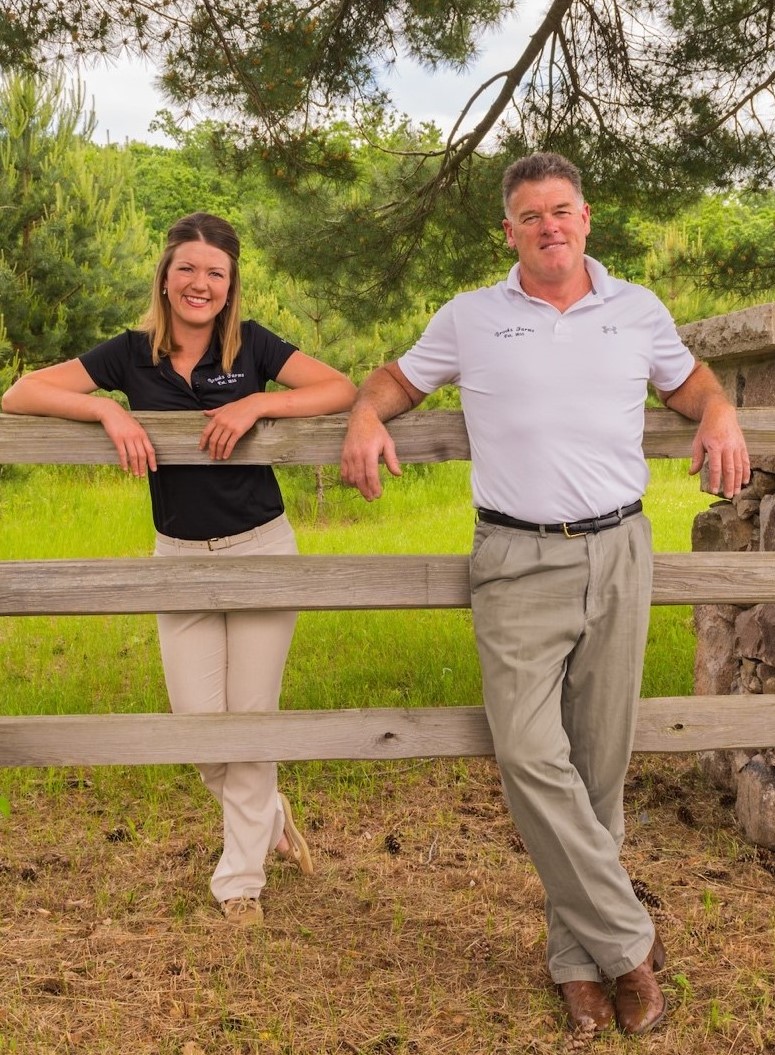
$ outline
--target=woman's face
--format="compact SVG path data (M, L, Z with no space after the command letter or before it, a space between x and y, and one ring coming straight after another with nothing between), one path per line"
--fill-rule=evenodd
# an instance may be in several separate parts
M181 244L175 249L168 268L164 285L170 307L173 332L178 327L213 328L215 319L227 302L231 282L231 264L229 256L222 250L198 240Z

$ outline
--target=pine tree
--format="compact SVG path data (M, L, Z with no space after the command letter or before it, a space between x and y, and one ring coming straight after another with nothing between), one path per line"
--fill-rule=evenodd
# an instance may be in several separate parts
M463 68L475 54L483 30L499 26L518 5L514 0L357 0L206 0L196 4L175 0L5 0L0 15L0 62L23 65L42 55L114 56L126 49L154 55L163 67L163 87L182 112L209 106L215 115L229 114L230 137L243 153L243 165L260 164L296 219L306 218L307 272L314 266L332 274L332 289L353 312L375 301L387 309L401 285L427 273L439 295L444 291L430 260L420 261L428 242L454 284L476 280L497 252L492 238L499 224L498 176L507 160L536 149L556 149L580 164L590 200L608 202L613 226L599 244L627 253L627 209L637 208L665 218L707 189L770 186L775 170L773 123L775 0L552 0L525 50L515 50L511 65L471 97L448 139L432 142L415 129L379 180L366 177L356 149L329 131L333 118L345 114L348 123L367 132L376 112L390 116L392 102L376 74L399 55L419 60L430 68ZM467 110L481 99L488 99L486 114L473 124L466 121Z
M147 263L148 237L144 219L136 212L129 187L127 162L117 150L98 148L89 142L95 119L84 111L81 91L65 92L63 78L25 74L6 76L0 83L0 308L12 355L22 367L45 365L75 356L135 320L147 295L150 276Z

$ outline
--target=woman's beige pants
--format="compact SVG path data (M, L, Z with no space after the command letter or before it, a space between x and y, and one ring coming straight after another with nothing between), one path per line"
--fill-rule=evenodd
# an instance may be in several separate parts
M278 709L283 670L295 627L296 612L229 611L157 615L160 643L168 694L173 712L191 714L260 712ZM232 762L198 765L203 781L223 807L223 852L211 881L211 891L219 902L242 896L258 897L266 882L264 864L267 853L276 846L283 832L283 814L277 791L277 768L275 763ZM155 556L187 556L215 559L253 555L284 555L297 553L294 533L284 514L267 524L229 539L195 542L157 535Z

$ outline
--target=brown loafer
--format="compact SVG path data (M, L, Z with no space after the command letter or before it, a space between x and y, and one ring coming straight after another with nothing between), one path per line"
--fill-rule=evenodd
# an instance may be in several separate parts
M598 982L583 980L560 983L559 990L564 1000L571 1028L587 1031L602 1031L615 1025L615 1009L602 985Z
M615 979L615 1005L617 1022L623 1033L630 1035L644 1034L654 1028L665 1016L667 1004L666 999L654 975L654 971L661 970L665 962L665 951L659 935L655 934L654 942L647 958L639 967Z

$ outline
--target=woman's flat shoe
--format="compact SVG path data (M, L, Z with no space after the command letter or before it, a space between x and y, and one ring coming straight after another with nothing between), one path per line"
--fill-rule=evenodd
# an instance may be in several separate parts
M309 848L303 836L296 826L294 821L290 804L286 796L280 792L279 796L284 815L284 826L283 833L289 844L288 850L278 851L283 859L293 864L300 870L302 874L308 876L313 874L314 870Z

